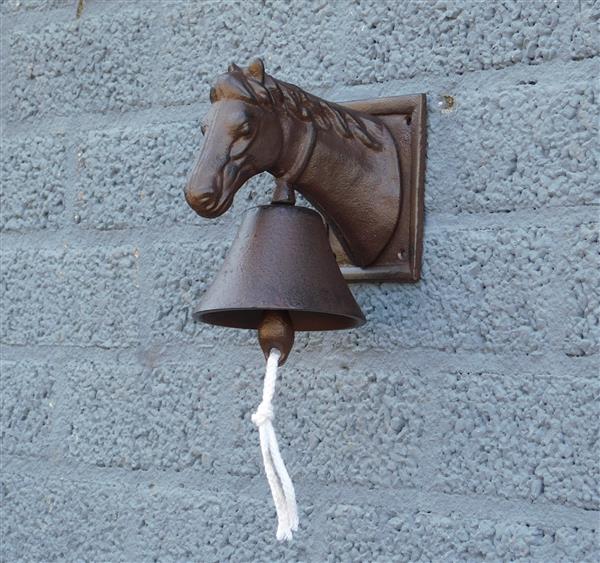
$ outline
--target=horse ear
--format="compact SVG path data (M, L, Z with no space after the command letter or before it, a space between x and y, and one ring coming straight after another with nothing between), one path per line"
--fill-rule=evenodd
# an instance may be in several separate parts
M230 63L228 67L228 72L233 72L242 70L234 63Z
M259 58L255 58L251 60L248 66L248 71L250 75L261 83L264 83L265 75L265 70L263 61Z

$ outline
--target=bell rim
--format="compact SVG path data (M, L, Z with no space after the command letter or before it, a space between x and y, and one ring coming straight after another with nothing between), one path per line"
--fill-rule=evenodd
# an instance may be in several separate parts
M366 318L359 309L360 316L349 313L331 313L309 309L293 309L282 307L240 307L236 308L197 309L193 312L192 317L194 321L224 327L250 330L257 329L263 314L269 311L286 311L293 319L297 314L304 315L313 315L320 318L320 320L327 319L331 321L338 320L344 320L349 322L340 325L323 328L320 324L319 328L309 329L294 326L294 330L298 332L309 332L343 330L347 330L362 327L366 322ZM216 322L214 316L221 314L225 315L230 314L234 315L237 313L260 313L257 322L248 322L247 326L240 326L241 322L233 323Z

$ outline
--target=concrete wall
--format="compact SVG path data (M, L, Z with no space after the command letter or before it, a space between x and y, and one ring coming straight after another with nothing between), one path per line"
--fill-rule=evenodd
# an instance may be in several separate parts
M599 512L598 367L599 342L598 149L599 2L584 0L497 2L454 1L262 2L86 1L79 20L72 0L4 0L2 4L2 328L2 547L4 560L183 561L477 561L482 560L597 561ZM278 389L277 426L284 456L297 488L302 527L290 545L274 541L275 515L260 464L257 432L249 420L260 393L263 363L254 335L195 325L189 312L219 266L246 207L268 201L269 178L257 178L238 195L233 211L215 221L202 220L186 207L180 191L200 143L199 120L207 108L209 81L232 60L244 65L255 54L263 55L268 72L336 101L426 91L429 105L424 272L420 284L353 286L370 323L358 331L301 336Z

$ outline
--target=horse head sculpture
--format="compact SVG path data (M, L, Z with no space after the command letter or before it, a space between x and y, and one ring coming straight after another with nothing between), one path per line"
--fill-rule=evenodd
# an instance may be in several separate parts
M277 179L279 185L298 191L322 214L335 233L352 263L362 267L373 263L386 246L396 229L401 207L401 177L399 153L393 135L380 117L326 101L266 74L263 62L256 58L244 69L232 64L226 73L218 77L210 92L211 108L202 123L204 143L185 188L186 202L201 216L211 218L219 216L229 209L236 193L251 176L267 171Z

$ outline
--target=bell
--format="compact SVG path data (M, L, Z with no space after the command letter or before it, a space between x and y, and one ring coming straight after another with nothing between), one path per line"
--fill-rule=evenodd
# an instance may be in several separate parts
M206 323L228 327L259 330L259 339L266 356L271 346L277 346L282 354L280 365L284 362L293 342L293 331L315 331L349 329L364 324L365 318L348 287L341 273L329 244L326 227L320 215L308 208L276 203L252 208L247 211L237 236L216 278L203 297L198 308L194 313L194 318Z

